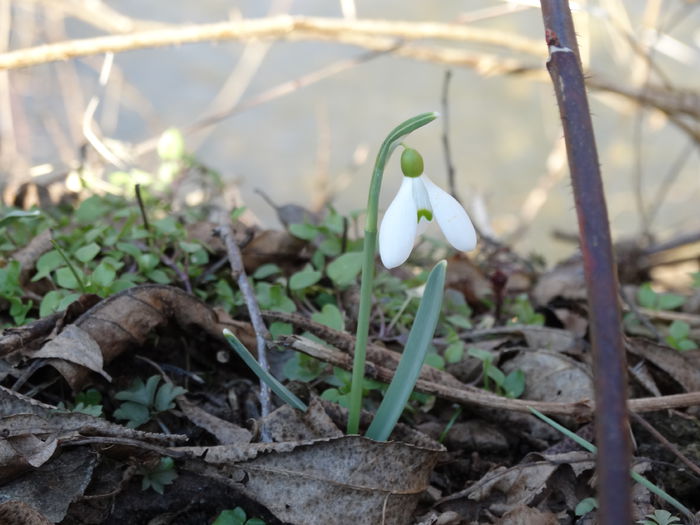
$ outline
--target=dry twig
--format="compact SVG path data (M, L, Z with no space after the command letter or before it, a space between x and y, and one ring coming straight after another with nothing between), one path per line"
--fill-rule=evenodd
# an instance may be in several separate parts
M219 230L221 236L225 243L233 276L243 294L253 327L255 332L258 362L264 370L269 371L266 350L266 341L269 337L269 333L261 315L260 309L253 290L243 266L242 255L235 238L233 230L227 218L223 218ZM261 379L260 384L260 392L261 414L263 418L270 414L271 404L269 386ZM271 440L263 424L261 431L262 442Z

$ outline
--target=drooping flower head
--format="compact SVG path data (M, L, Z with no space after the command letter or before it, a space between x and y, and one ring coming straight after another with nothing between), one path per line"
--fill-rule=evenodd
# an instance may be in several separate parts
M415 242L417 235L423 231L434 219L451 245L457 250L466 251L473 249L476 245L476 233L467 213L457 200L432 182L423 172L423 159L415 149L405 147L401 157L401 168L404 175L399 191L391 203L384 216L379 229L379 250L382 263L388 268L394 268L407 260Z

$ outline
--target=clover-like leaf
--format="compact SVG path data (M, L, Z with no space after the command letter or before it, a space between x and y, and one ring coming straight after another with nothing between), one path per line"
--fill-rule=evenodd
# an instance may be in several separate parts
M132 428L137 428L150 420L151 415L147 406L136 402L127 401L121 404L119 408L114 411L113 415L116 419L127 420L127 427Z
M174 408L174 399L180 395L186 393L185 389L179 386L176 386L171 383L164 383L158 390L155 397L154 409L158 412L162 412Z

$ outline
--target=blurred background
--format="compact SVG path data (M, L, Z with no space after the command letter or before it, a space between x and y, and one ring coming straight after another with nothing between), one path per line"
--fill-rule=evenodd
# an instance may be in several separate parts
M425 111L439 110L444 117L416 133L408 142L423 153L427 172L435 182L449 189L448 164L454 167L454 190L483 231L523 251L541 253L550 264L576 250L569 237L577 232L558 111L545 65L546 57L541 15L536 1L514 1L228 0L0 0L0 44L2 52L79 38L133 34L197 24L288 16L314 18L306 30L279 31L266 39L209 41L86 55L76 59L0 71L0 176L5 204L13 204L27 180L40 187L70 183L71 175L97 191L111 191L110 174L124 172L136 180L157 169L156 140L171 126L183 131L188 149L204 164L216 171L263 226L279 227L273 208L255 190L262 190L277 204L296 203L314 211L329 202L343 214L363 208L375 153L387 132L404 119ZM636 238L658 243L700 233L700 164L697 157L700 140L700 2L688 0L595 0L572 3L590 95L614 238ZM386 174L381 205L387 206L401 180L396 158ZM194 204L208 195L191 185L184 201ZM343 22L342 30L319 30L324 21ZM421 38L428 22L440 23L429 38ZM360 22L370 19L388 23L361 30ZM479 29L474 35L456 34L454 27ZM446 156L445 136L451 149Z

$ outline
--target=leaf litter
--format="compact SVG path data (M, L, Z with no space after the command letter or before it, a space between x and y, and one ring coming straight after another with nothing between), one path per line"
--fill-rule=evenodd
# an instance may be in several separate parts
M528 413L527 406L535 406L591 439L592 398L585 297L581 294L580 263L574 259L548 272L535 272L512 252L502 249L494 260L454 259L447 282L464 300L464 310L450 318L456 325L434 338L438 353L460 340L464 355L446 365L423 366L415 398L388 443L344 435L346 412L342 406L324 399L323 381L343 377L339 370L351 368L354 303L350 275L338 275L338 312L329 311L327 319L340 319L346 331L312 320L302 288L287 299L272 285L260 287L266 321L284 329L269 345L273 353L273 371L284 379L283 364L295 350L319 360L321 373L309 383L288 383L310 406L304 413L283 404L261 419L252 374L227 349L222 329L234 331L248 349L255 349L255 334L245 314L236 308L223 310L204 292L199 297L167 284L141 284L98 297L82 294L64 311L6 329L0 339L3 385L0 389L0 516L17 516L15 523L145 523L160 519L180 523L210 523L220 511L240 506L269 523L327 524L494 523L574 523L577 503L595 494L595 459ZM687 460L698 462L696 409L668 395L699 392L700 379L695 351L680 352L644 336L627 339L632 375L630 393L640 409L653 411L651 419ZM284 231L236 229L247 273L287 276L303 269L319 246L333 254L332 242L323 244L323 217L301 239ZM133 430L115 420L80 412L74 393L97 387L103 413L114 414L134 377L170 385L174 399L145 412L145 422ZM647 458L677 461L663 446L634 424L638 465L691 505L699 480L677 469L654 466ZM388 320L378 320L372 343L368 346L366 376L380 384L389 381L400 357L396 344L403 334L386 332ZM521 400L483 389L485 379L501 377L465 350L479 347L503 375L520 370L526 378ZM482 269L496 263L513 274L506 277L501 313L496 315L482 299L495 293L493 275ZM209 222L188 228L192 251L200 241L214 255L225 253ZM640 486L635 487L635 514L641 518L663 504ZM20 254L23 268L33 265L50 246L44 237ZM156 467L163 458L172 458L174 472L160 479L163 495L155 498L140 486L159 487ZM509 301L530 290L531 310L512 309ZM372 421L370 411L361 416L362 430ZM263 425L273 441L259 441ZM651 317L662 331L666 316ZM371 395L367 409L376 408L377 396ZM693 310L678 319L694 322ZM315 276L312 287L329 285ZM675 408L660 420L658 410ZM31 271L21 271L28 287Z

